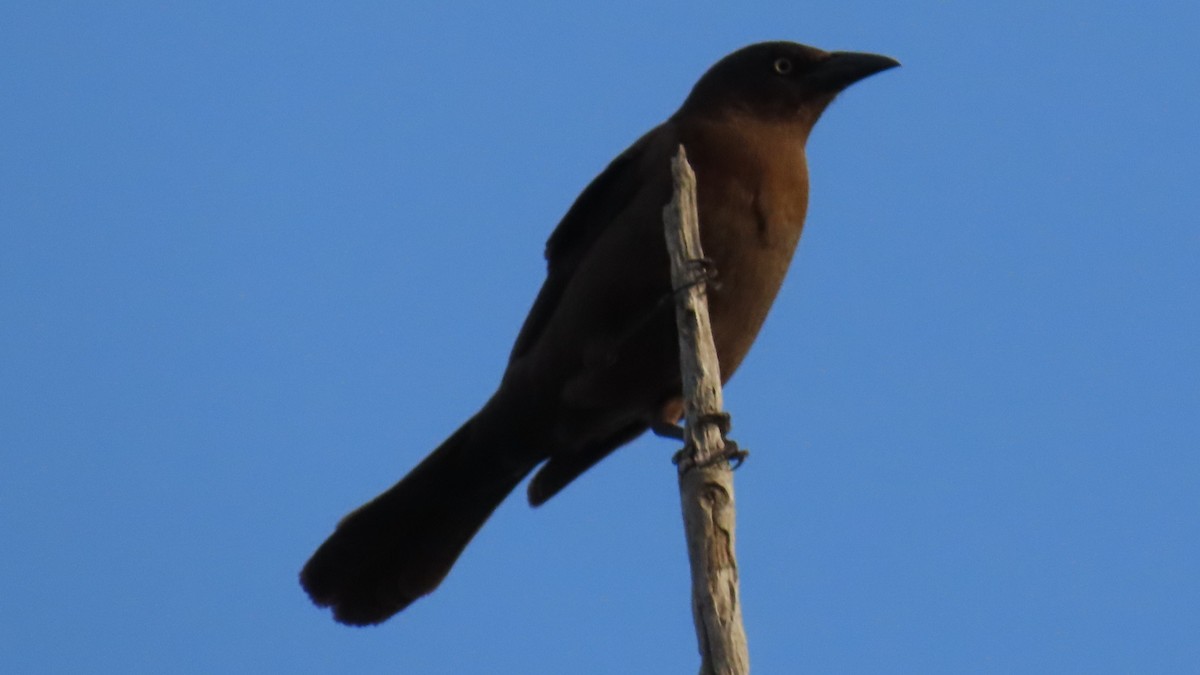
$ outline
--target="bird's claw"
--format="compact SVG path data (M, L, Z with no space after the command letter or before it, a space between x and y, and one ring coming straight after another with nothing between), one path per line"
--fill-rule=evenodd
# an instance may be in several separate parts
M749 451L741 449L736 442L726 436L731 428L731 416L725 412L714 412L697 415L696 424L702 424L706 423L715 425L719 430L723 444L722 450L701 462L696 462L694 448L686 447L680 450L673 456L672 460L677 466L681 474L693 468L711 466L723 461L727 462L732 470L738 469L749 455Z
M697 416L696 423L701 424L707 423L715 425L720 432L723 439L727 440L726 437L732 427L732 419L729 413L722 411L717 412L703 413Z
M695 462L688 448L681 449L673 455L672 461L678 468L680 475L694 468L700 468L715 465L722 461L727 462L731 470L738 470L750 454L748 450L741 449L736 442L730 439L725 439L722 451L702 462Z
M721 455L730 465L731 470L735 470L739 469L750 454L748 450L741 449L735 441L726 438L725 443L725 448Z
M687 263L690 268L689 273L689 280L681 286L674 289L676 293L682 293L693 287L709 283L714 289L719 288L718 275L718 270L713 259L706 257L688 259Z

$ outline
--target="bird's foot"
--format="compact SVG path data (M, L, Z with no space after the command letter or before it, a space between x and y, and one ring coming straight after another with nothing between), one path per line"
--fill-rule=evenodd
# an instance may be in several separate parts
M720 432L724 440L732 427L732 419L729 413L722 411L717 412L703 413L697 416L696 424L712 424L716 426Z
M727 412L704 413L697 417L696 424L712 424L716 426L720 433L723 445L722 450L700 462L696 461L694 449L687 447L675 453L672 460L677 466L680 473L684 473L693 468L710 466L725 460L733 470L738 469L749 455L749 451L741 449L738 444L727 436L731 428L731 417ZM680 430L682 438L682 429L674 425L668 425Z
M696 462L687 448L680 450L673 455L672 461L678 468L679 473L682 474L694 468L702 468L717 464L723 461L728 463L731 470L738 470L750 454L748 450L741 449L736 442L730 439L725 439L723 450L702 462Z
M650 425L650 430L659 437L679 440L683 440L685 436L685 429L680 425L659 419L653 421ZM696 424L710 423L717 426L724 439L731 429L731 416L727 412L704 413L697 417Z
M720 287L718 280L718 270L713 259L706 257L688 259L689 273L689 280L681 286L674 289L676 293L685 292L693 287L704 284L710 285L715 289Z

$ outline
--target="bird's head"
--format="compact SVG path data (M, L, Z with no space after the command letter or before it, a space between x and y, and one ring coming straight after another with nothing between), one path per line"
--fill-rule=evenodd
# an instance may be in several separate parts
M790 120L802 123L809 128L838 93L859 80L899 65L895 59L877 54L850 52L829 52L801 44L780 41L754 44L743 48L721 59L700 78L677 115L699 115L748 114L758 118Z

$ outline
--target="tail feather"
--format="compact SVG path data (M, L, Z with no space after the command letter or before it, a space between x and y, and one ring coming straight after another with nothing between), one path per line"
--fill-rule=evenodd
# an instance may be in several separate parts
M326 542L316 551L300 573L300 582L317 605L332 608L336 621L352 625L371 625L384 621L439 586L463 550L491 514L538 462L532 458L520 458L519 449L502 447L507 439L487 437L475 419L467 422L397 484L344 518Z

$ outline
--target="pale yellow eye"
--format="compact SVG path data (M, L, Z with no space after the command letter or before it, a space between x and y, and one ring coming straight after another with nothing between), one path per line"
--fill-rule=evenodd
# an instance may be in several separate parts
M781 75L787 75L793 70L793 64L788 58L777 58L773 64L775 72Z

